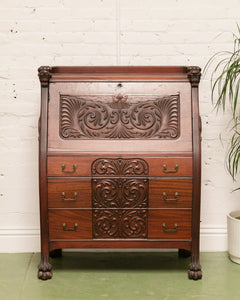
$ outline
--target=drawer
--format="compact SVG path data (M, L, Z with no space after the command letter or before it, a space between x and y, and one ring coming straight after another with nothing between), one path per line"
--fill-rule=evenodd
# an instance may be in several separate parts
M187 210L149 210L148 219L148 239L165 239L169 240L174 239L180 240L185 239L191 240L191 223L192 215L191 211Z
M192 179L166 179L162 178L160 179L149 179L149 208L192 208Z
M92 214L91 210L49 210L48 217L49 215L49 236L50 240L59 239L92 239Z
M58 178L56 179L48 179L48 207L51 208L91 208L92 204L91 195L91 179L67 179Z
M162 176L166 177L179 176L192 176L192 157L157 157L153 156L147 157L142 156L130 158L126 155L119 154L118 156L114 157L101 157L103 158L86 156L48 156L48 176L62 176L66 177L89 176L99 177L118 176L145 176L147 175L152 176ZM126 173L130 168L125 172L124 168L120 167L123 163L132 166L131 173ZM95 167L96 163L98 167L97 172Z

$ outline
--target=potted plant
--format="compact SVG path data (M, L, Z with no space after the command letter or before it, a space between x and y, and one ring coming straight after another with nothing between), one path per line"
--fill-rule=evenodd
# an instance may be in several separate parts
M231 138L226 160L227 164L227 170L235 181L239 170L240 160L240 85L240 28L237 24L238 33L233 35L234 42L233 47L233 51L225 51L219 52L212 56L204 68L205 73L210 65L214 66L213 70L211 74L212 90L211 96L214 106L217 110L222 109L224 112L227 104L231 111L232 122L231 133ZM240 210L234 211L228 214L227 218L228 232L228 246L229 256L232 261L240 264ZM237 191L240 187L236 189Z

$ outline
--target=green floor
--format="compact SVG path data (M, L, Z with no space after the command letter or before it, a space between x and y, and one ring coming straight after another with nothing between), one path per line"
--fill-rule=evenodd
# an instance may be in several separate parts
M64 299L82 299L86 300L109 299L113 300L158 299L162 300L213 299L234 300L240 298L240 265L230 262L225 252L209 253L201 253L201 262L203 270L203 279L198 281L187 280L187 267L189 263L189 258L178 258L177 253L155 252L139 252L123 253L111 252L107 253L65 252L61 258L50 259L53 266L53 279L46 281L37 280L37 268L40 258L40 253L10 254L0 254L0 300L27 299L31 300Z

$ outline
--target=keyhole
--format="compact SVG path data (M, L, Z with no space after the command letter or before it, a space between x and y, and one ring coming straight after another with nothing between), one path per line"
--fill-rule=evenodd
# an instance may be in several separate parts
M122 86L122 84L120 83L116 86L119 88L123 87Z

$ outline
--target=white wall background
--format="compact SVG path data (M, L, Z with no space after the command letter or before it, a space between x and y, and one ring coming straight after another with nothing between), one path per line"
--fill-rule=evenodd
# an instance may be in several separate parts
M232 32L236 32L240 8L240 0L203 0L199 1L187 0L35 0L0 0L0 252L40 251L39 236L38 169L38 132L37 127L40 104L40 87L36 69L41 65L198 65L203 68L211 55L219 50L232 49ZM221 113L217 115L212 109L210 98L210 90L209 73L202 80L200 86L200 111L203 123L202 156L202 184L201 249L205 251L223 251L227 249L226 236L226 213L240 207L239 192L231 193L232 189L237 187L225 170L224 159L229 134L226 130L228 116ZM218 137L222 132L222 142Z

